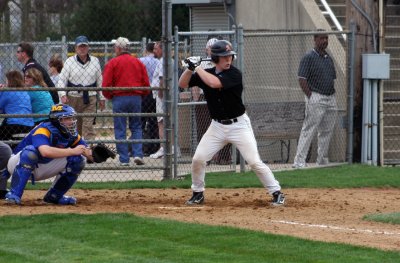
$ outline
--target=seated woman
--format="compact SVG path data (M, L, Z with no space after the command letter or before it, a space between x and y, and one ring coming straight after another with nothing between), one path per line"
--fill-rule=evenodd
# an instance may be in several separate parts
M35 125L39 124L39 123L47 120L52 106L53 104L53 100L49 91L27 91L30 97L32 108L32 112L35 114L44 114L47 116L41 117L35 117L34 120ZM25 73L25 87L39 88L48 87L44 81L42 73L38 69L34 68L29 68Z
M0 110L1 114L32 114L32 110L30 98L27 91L0 91ZM27 133L31 130L34 124L33 119L29 117L13 117L9 118L5 118L2 123L0 127L0 140L11 140L14 134ZM22 74L18 71L13 70L6 73L6 87L19 88L24 87L24 83Z

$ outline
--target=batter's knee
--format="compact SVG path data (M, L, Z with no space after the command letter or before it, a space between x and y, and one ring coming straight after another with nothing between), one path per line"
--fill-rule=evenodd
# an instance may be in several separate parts
M266 168L267 166L266 164L261 161L259 161L252 164L249 164L252 170L255 171L260 171Z

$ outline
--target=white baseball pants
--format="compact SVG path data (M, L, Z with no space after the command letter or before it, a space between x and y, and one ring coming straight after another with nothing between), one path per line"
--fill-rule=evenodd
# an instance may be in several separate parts
M212 120L211 124L199 143L192 161L192 190L195 192L201 192L205 190L205 170L207 161L211 160L214 155L227 144L230 143L234 144L238 149L244 158L256 174L266 190L271 194L281 189L279 183L275 178L271 170L260 158L255 137L253 131L250 120L246 113L237 118L238 121L229 125L224 125L214 120Z

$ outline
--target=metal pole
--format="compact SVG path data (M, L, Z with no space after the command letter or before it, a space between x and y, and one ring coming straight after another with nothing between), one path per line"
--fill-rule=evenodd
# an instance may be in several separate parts
M163 87L165 88L163 92L164 102L164 106L166 116L163 118L164 126L164 133L166 142L165 146L166 150L166 153L164 157L164 164L165 168L164 179L172 179L172 168L171 141L172 137L171 128L171 100L172 78L172 68L171 45L172 36L171 29L171 18L172 14L171 9L171 0L163 0L162 5L162 9L163 33L162 37L163 55Z
M242 77L244 74L244 57L243 59L244 53L244 43L243 28L242 24L239 24L236 33L237 31L237 35L236 38L238 41L238 54L237 63L239 68L242 73ZM240 172L245 172L246 167L245 166L245 161L242 155L240 155ZM244 92L242 96L243 102L245 102L245 94ZM236 151L235 149L235 153L234 157L235 157L234 161L236 164Z
M347 162L352 165L353 162L353 150L354 144L353 146L354 132L354 91L355 87L354 83L355 67L355 44L356 40L355 36L356 30L356 23L352 20L350 23L350 27L351 33L349 41L349 52L350 50L349 59L349 77L348 108L348 129L347 134L348 132L347 141Z
M364 79L363 84L363 102L362 131L362 147L361 162L363 163L367 163L368 159L368 145L369 137L368 139L369 121L369 112L370 112L369 108L369 104L368 100L369 96L369 83L367 79Z
M173 114L174 140L174 171L173 178L177 178L178 174L178 167L177 162L178 158L178 154L180 150L178 144L179 125L178 124L179 115L178 102L179 91L178 82L178 76L179 48L179 43L178 26L174 26L174 72L173 91L174 97L173 104L173 108L172 112L175 114Z
M378 157L378 81L379 80L376 79L372 80L371 90L372 88L371 97L371 148L371 155L372 165L377 165Z

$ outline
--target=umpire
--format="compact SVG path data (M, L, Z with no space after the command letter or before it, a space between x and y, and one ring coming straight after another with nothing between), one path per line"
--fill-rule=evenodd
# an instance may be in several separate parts
M188 205L200 204L204 202L205 178L205 174L206 162L210 160L214 155L228 143L235 144L247 162L255 172L268 193L272 195L272 205L283 205L285 200L284 194L280 191L281 187L268 166L263 163L259 155L255 138L249 118L245 112L245 108L241 99L243 90L242 75L240 71L231 64L236 54L232 49L231 43L225 40L219 40L211 46L211 59L215 63L215 67L204 69L200 66L200 57L191 57L185 60L188 67L179 79L179 87L184 88L196 86L200 87L204 92L204 94L212 121L211 124L199 143L192 161L192 185L193 195L187 202Z

